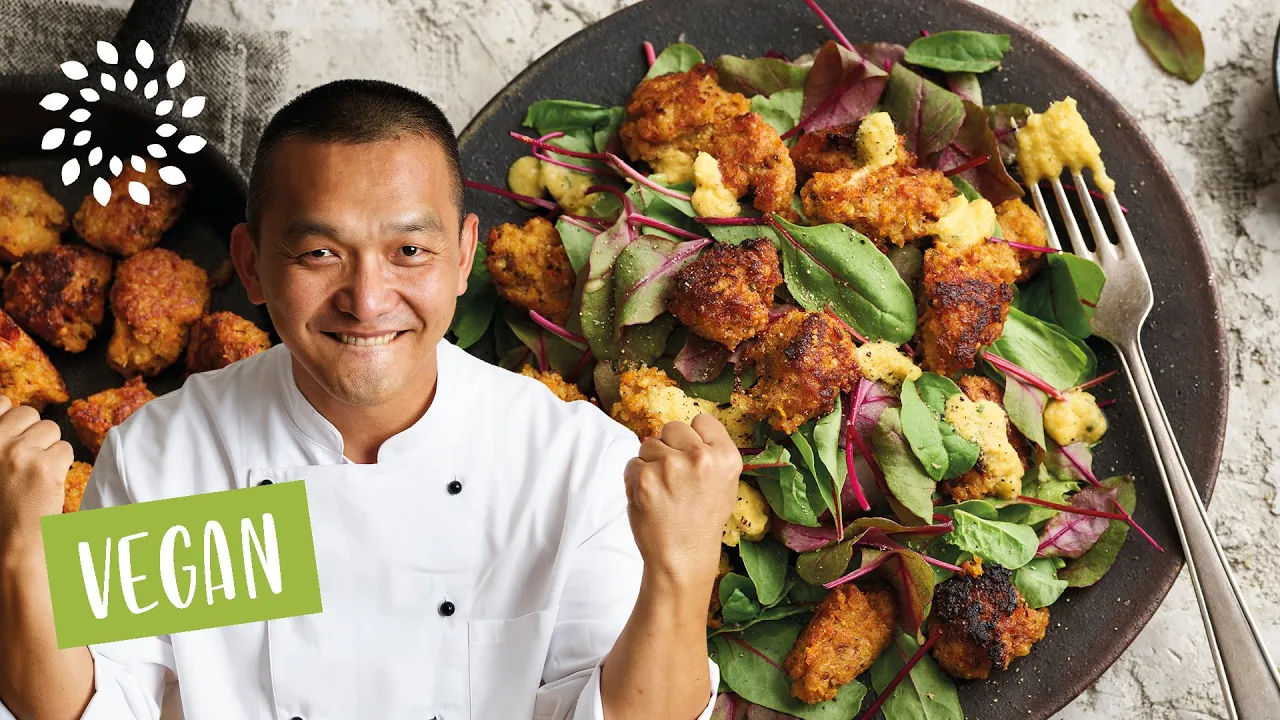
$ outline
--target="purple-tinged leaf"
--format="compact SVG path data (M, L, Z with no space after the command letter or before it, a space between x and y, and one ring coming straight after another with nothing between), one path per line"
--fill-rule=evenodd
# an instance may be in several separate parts
M676 356L673 363L676 370L689 382L709 382L719 377L731 354L728 348L717 342L703 338L691 332L683 346Z
M850 50L833 41L828 41L818 52L805 83L801 125L809 131L855 122L868 114L879 101L889 77L885 71L861 57L856 51Z
M964 100L979 106L983 106L981 88L976 74L969 72L953 72L946 75L947 88Z
M878 575L889 582L894 589L897 599L899 626L908 634L919 638L921 626L925 620L927 607L932 600L935 583L935 575L930 566L921 555L905 548L886 550L863 548L862 553L862 562L864 566L879 562Z
M1068 560L1065 567L1058 572L1058 577L1067 581L1069 587L1086 587L1095 583L1104 576L1113 564L1127 537L1129 524L1113 520L1093 546L1079 558ZM1132 476L1116 476L1102 481L1104 487L1117 489L1116 509L1132 514L1136 501L1134 482Z
M1045 557L1079 558L1095 544L1112 521L1105 518L1069 512L1061 512L1048 521L1042 533L1038 554ZM1076 493L1071 499L1072 506L1090 510L1109 511L1115 503L1118 493L1117 489L1088 486Z
M682 242L645 234L621 251L614 263L616 323L619 332L624 326L646 324L665 312L667 295L676 272L696 258L699 252L712 241L708 239L696 241Z
M1140 42L1166 71L1193 84L1203 73L1205 51L1200 29L1171 0L1137 0L1130 12L1131 23Z
M1017 145L1015 131L1025 124L1032 111L1030 107L1025 105L1012 103L995 105L986 107L989 125L996 138L1001 160L1007 165L1013 164L1016 158Z
M764 707L764 706L752 704L747 708L745 720L796 720L796 716L784 713Z
M709 720L744 720L747 710L747 703L733 693L720 693L717 697Z
M803 88L807 77L810 71L809 67L792 63L785 60L766 57L751 59L729 55L721 55L713 63L718 72L720 86L729 92L737 92L749 97L759 95L768 96L782 90Z
M854 423L854 429L866 444L870 444L873 430L879 423L881 415L885 409L900 406L900 399L890 386L883 383L871 381L863 378L855 389L858 407Z
M617 360L620 354L615 317L614 289L615 285L614 266L620 254L635 239L625 210L615 224L595 237L588 260L586 281L582 290L580 316L583 334L587 338L590 349L597 358L603 361Z
M776 536L789 549L803 553L819 549L833 543L836 537L835 529L831 527L809 527L780 520L776 525Z
M895 43L884 42L856 43L853 48L866 60L888 73L894 65L902 62L906 52L906 47Z
M1048 399L1046 394L1041 390L1023 382L1015 376L1006 374L1003 398L1003 404L1009 419L1022 434L1041 448L1045 447L1045 440L1043 422L1043 413Z
M1044 461L1046 468L1055 478L1086 481L1093 485L1097 485L1098 481L1091 468L1092 462L1092 453L1087 443L1079 442L1066 447L1051 445Z
M1024 194L1022 188L1009 174L1001 158L996 137L989 125L986 110L978 104L966 100L962 102L964 119L954 138L939 154L936 166L944 170L973 164L978 158L987 157L986 161L957 174L964 179L986 199L995 205L1010 199L1019 198Z
M922 164L933 167L932 158L948 146L956 136L965 118L965 110L960 97L924 78L901 64L894 64L883 93L883 107L893 119L898 130L905 138L906 149L916 154Z

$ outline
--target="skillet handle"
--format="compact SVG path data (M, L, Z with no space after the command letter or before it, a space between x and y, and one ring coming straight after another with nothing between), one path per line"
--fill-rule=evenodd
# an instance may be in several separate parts
M156 60L152 67L164 66L178 34L184 22L191 0L134 0L120 28L113 39L113 43L122 55L132 55L139 41L144 40L153 48Z

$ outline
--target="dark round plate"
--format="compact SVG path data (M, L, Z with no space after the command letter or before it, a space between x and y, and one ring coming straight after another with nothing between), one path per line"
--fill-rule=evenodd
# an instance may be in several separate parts
M1029 31L990 12L959 0L829 0L824 7L853 41L885 40L908 44L922 30L967 29L1011 34L1012 48L1002 69L981 77L987 103L1021 102L1043 110L1050 101L1073 95L1097 137L1149 269L1157 300L1144 334L1147 357L1193 476L1206 500L1212 491L1224 439L1228 384L1225 337L1209 258L1191 212L1155 149L1116 100L1080 68ZM1053 607L1049 633L1031 654L989 680L958 683L967 717L988 720L1032 720L1049 717L1088 687L1120 655L1154 613L1171 586L1183 562L1168 503L1127 382L1115 379L1098 390L1100 396L1120 399L1108 412L1112 426L1094 462L1099 475L1133 473L1138 477L1139 503L1136 518L1168 551L1161 554L1132 532L1113 570L1094 587L1070 591ZM698 46L709 59L723 53L756 57L773 48L793 57L813 50L830 37L801 0L650 0L613 15L565 40L518 76L483 109L459 136L465 171L474 180L505 186L506 167L527 149L507 136L507 130L519 129L528 104L542 98L574 99L609 105L623 104L645 72L641 43L648 39L658 48L681 39ZM520 220L529 214L504 199L469 190L466 205L481 217L483 231L500 222ZM1092 340L1102 370L1118 367L1118 359L1110 344Z

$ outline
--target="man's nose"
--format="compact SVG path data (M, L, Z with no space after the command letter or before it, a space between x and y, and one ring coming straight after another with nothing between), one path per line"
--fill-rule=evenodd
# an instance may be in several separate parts
M362 258L356 262L343 290L337 296L338 309L362 321L373 320L391 310L396 302L396 297L389 274L383 264L374 259Z

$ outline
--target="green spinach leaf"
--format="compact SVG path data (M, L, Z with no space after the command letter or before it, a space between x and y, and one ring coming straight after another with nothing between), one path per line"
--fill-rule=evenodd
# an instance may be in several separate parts
M955 684L940 668L930 654L926 653L884 702L882 709L886 720L965 720ZM877 693L882 693L903 668L907 661L919 650L920 644L908 634L897 634L892 644L877 659L870 669L871 684Z
M809 527L818 527L819 523L810 498L806 478L791 462L788 450L769 439L763 452L752 457L751 464L766 465L779 463L780 467L764 467L743 472L757 478L757 484L774 513L783 520Z
M468 276L467 289L458 299L450 330L454 336L456 345L460 348L465 349L475 344L484 334L490 326L495 310L497 299L496 290L485 263L486 249L484 243L478 243L472 267Z
M739 543L739 552L748 574L755 586L759 603L767 607L776 604L783 596L789 556L787 548L767 535L760 540L755 542L744 540Z
M796 570L802 580L815 586L822 586L837 579L846 573L853 554L852 537L844 541L800 554L796 563Z
M944 537L954 545L979 557L1012 570L1022 567L1034 557L1039 542L1035 530L1028 526L984 519L960 509L953 513L955 529Z
M970 31L942 31L917 39L909 45L904 60L910 64L950 72L982 73L998 67L1005 53L1009 51L1010 41L1009 35L993 34Z
M1060 390L1070 388L1087 379L1090 363L1088 356L1075 341L1053 325L1011 307L1000 338L987 349L997 355L1029 371Z
M789 131L797 125L801 118L801 109L803 98L803 91L799 89L787 89L775 92L769 96L759 95L751 98L750 105L752 111L757 113L781 135Z
M810 71L809 66L800 65L777 58L764 57L751 59L729 55L722 55L714 60L713 64L718 72L720 86L730 92L738 92L748 97L768 96L784 90L803 90L806 79Z
M954 427L942 418L947 398L961 392L949 378L926 372L917 381L907 380L903 382L901 398L901 420L904 434L913 452L929 476L936 481L957 476L969 470L977 461L979 449L976 444L958 435Z
M719 598L721 605L721 616L726 623L743 623L757 616L762 609L757 598L757 591L749 578L735 573L729 573L720 579L718 588Z
M555 226L568 256L573 270L575 274L579 273L588 263L591 251L595 238L595 234L588 230L570 222L561 217L557 221Z
M1058 578L1057 571L1066 563L1060 558L1035 558L1014 573L1014 583L1028 605L1033 608L1044 608L1056 602L1068 585L1067 581Z
M925 471L911 450L902 432L902 423L898 408L886 408L872 434L875 457L883 472L894 503L894 511L905 524L925 525L931 523L933 512L933 494L937 484Z
M691 69L696 65L704 62L703 56L697 48L691 45L683 43L675 43L666 47L656 58L644 78L648 79L671 73L685 72Z

